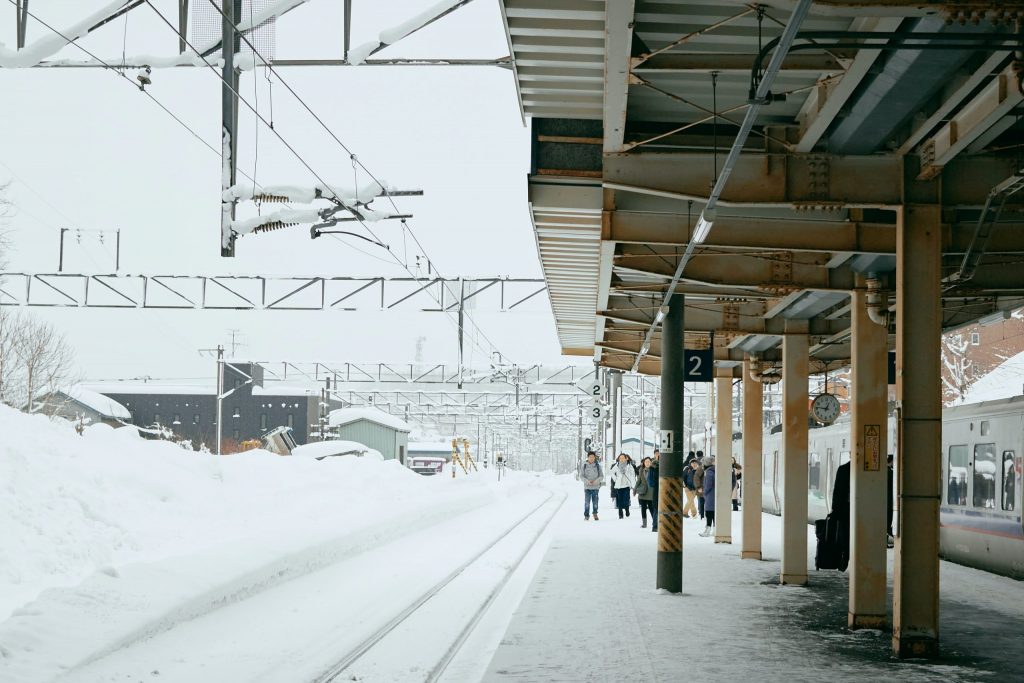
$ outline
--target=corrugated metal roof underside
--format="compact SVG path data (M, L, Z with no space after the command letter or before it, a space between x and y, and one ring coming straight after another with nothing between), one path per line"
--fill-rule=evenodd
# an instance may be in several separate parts
M605 0L503 0L508 34L515 58L519 89L525 114L536 117L558 118L602 119L604 82Z
M601 225L601 210L550 208L533 206L533 217L539 254L555 319L560 344L564 353L588 353L593 351L596 333L596 311L598 298Z

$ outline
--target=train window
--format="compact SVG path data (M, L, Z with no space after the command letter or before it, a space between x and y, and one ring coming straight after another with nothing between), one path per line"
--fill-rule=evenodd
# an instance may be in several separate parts
M995 509L995 493L997 469L996 464L996 449L994 444L976 444L974 450L973 494L972 499L974 507L990 509Z
M965 505L967 497L967 483L968 445L954 445L949 447L949 453L947 465L947 505Z
M811 491L820 491L821 462L819 454L813 452L809 454L808 478L809 482L809 487Z
M763 455L763 463L762 478L765 483L770 483L772 480L772 472L770 466L771 461L769 452Z
M1016 476L1014 467L1015 451L1004 451L1002 455L1002 473L1001 506L1002 510L1012 511L1015 510L1016 495Z
M980 426L980 432L981 436L988 436L990 432L990 421L981 421Z

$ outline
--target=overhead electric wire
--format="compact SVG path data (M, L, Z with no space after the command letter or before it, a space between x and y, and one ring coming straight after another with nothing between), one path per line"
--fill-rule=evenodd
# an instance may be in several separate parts
M275 69L272 65L238 27L214 1L210 0L211 6L220 14L223 19L232 23L235 32L266 68L270 71L340 147L348 154L354 166L358 165L381 189L394 210L400 213L400 209L384 183L380 181L358 157L335 133ZM429 264L433 263L422 244L407 221L402 219L403 230L407 231ZM501 355L498 348L469 315L465 313L465 318L475 328L491 347ZM402 261L392 255L411 275L416 276L409 267L407 261ZM172 25L164 17L164 22L173 29ZM160 14L153 5L146 0L155 11ZM439 271L437 277L442 277ZM454 292L448 291L454 296ZM367 226L363 224L373 234Z
M187 131L197 140L220 157L221 152L208 142L198 133L148 91L141 88L119 68L108 63L86 48L77 43L77 39L72 39L37 16L26 9L25 13L49 30L62 38L69 44L74 46L101 64L106 69L111 71L121 77L134 88L138 89ZM242 170L243 175L255 184L255 180ZM7 0L11 4L16 6L16 0Z

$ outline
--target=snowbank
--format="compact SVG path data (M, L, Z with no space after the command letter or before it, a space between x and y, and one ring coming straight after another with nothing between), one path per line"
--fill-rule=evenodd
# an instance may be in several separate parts
M407 523L414 516L419 526L446 519L456 510L474 509L515 491L508 481L499 486L488 477L424 478L394 463L365 458L314 459L282 457L258 450L224 458L187 451L169 443L142 440L134 429L92 425L79 437L69 422L21 413L0 405L0 556L0 621L0 680L39 680L95 654L98 642L113 647L210 609L214 605L312 571L360 549L416 530Z
M291 456L313 458L318 460L334 456L355 455L361 457L367 457L383 461L383 456L379 451L370 448L359 442L343 440L330 440L321 442L307 444L298 446L292 451Z

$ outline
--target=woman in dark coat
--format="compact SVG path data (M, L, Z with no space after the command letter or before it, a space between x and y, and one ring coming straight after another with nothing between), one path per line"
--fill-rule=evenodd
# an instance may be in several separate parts
M712 536L715 523L715 511L716 507L715 484L716 474L715 461L714 457L709 456L704 458L704 476L703 480L704 500L704 512L706 523L706 529L698 535L703 537Z

